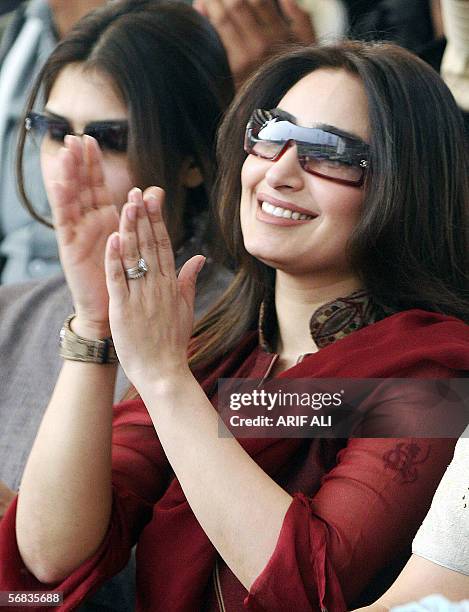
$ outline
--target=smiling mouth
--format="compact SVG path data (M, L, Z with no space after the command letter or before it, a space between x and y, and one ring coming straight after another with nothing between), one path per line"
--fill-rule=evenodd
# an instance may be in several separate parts
M268 202L264 201L260 203L262 211L274 217L281 218L304 221L305 220L310 220L314 219L318 215L309 215L278 206L276 206Z

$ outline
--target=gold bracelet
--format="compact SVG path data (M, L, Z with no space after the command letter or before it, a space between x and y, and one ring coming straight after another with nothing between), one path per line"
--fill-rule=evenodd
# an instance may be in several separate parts
M68 360L104 364L113 364L118 363L118 359L112 338L110 337L94 340L90 340L77 335L71 328L71 322L76 315L72 314L66 319L60 332L59 349L60 356Z

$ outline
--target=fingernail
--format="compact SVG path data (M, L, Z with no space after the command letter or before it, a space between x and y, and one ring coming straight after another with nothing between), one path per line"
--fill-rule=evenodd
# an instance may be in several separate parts
M155 213L158 209L158 201L155 195L153 194L149 194L146 199L147 207L148 205L148 210L153 213Z
M128 206L126 209L127 218L132 221L136 220L137 212L136 206L131 204L132 205L128 205Z
M141 189L137 188L139 187L134 187L129 193L129 199L130 201L137 202L141 199L142 193Z
M206 261L206 257L202 257L204 258L200 260L197 270L197 273L198 275L204 266Z

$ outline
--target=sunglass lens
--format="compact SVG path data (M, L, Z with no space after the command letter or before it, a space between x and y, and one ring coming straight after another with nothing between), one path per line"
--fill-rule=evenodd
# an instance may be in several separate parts
M358 184L362 179L363 173L363 169L358 166L348 164L341 161L324 158L323 159L311 157L303 157L301 161L303 167L306 171L326 177L353 184Z
M87 129L86 133L96 139L101 149L116 152L124 152L127 150L128 130L127 126L121 125L111 126L113 125L108 125L104 126L94 126Z
M69 126L66 122L56 121L54 120L49 122L47 131L46 132L47 138L54 142L62 144L66 135L71 132Z
M65 135L71 131L67 122L59 120L43 115L36 113L30 113L27 117L25 123L25 127L30 137L31 142L36 146L40 147L45 146L49 148L57 147L57 145L62 145Z
M256 155L263 158L270 159L275 159L283 149L285 143L282 143L270 141L264 141L260 140L260 141L255 142L252 148L252 152Z

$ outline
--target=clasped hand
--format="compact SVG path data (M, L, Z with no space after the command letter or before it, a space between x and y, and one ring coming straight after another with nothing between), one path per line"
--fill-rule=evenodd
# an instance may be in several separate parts
M206 259L201 255L196 255L186 262L177 276L171 242L162 215L164 192L161 188L151 187L143 193L138 189L133 189L129 195L129 202L122 208L119 230L110 236L107 243L105 258L106 281L110 299L109 310L110 325L117 353L124 370L137 389L156 378L160 380L188 371L187 349L192 330L196 279ZM143 277L136 279L127 279L125 270L136 266L139 257L143 257L149 269Z
M187 349L193 325L193 311L196 277L206 259L200 254L187 261L177 276L170 240L162 216L164 193L162 189L155 187L148 188L143 195L139 189L130 190L129 200L121 210L120 217L106 184L103 168L103 158L97 142L91 137L67 136L57 159L57 175L49 194L62 264L73 299L76 315L72 327L78 334L91 339L107 336L111 331L120 362L130 381L139 389L145 382L168 375L187 371ZM139 257L144 257L149 269L144 278L128 279L124 269L136 267Z

